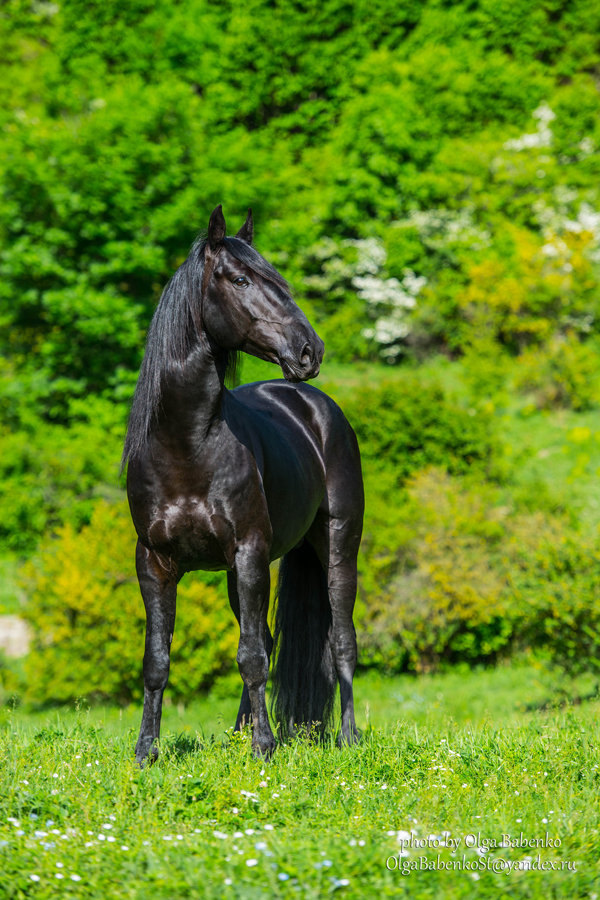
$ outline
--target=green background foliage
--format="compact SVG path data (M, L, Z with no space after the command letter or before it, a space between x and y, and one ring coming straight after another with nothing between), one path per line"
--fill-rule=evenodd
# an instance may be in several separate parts
M233 224L253 206L259 249L281 269L327 344L322 383L344 407L361 441L368 500L357 612L362 666L421 671L461 661L487 661L529 647L572 668L597 655L598 589L600 334L600 100L596 83L600 57L600 8L595 0L496 2L295 0L210 3L206 0L109 0L105 2L6 0L0 11L0 526L4 569L23 584L4 604L30 620L35 647L23 692L38 703L88 694L127 700L139 693L141 608L133 579L133 540L126 523L118 464L129 404L143 350L144 334L163 286L219 202ZM233 659L235 629L220 582L201 576L182 585L178 631L192 630L177 652L171 684L175 696L185 699L213 681ZM274 377L273 369L247 361L243 378ZM120 642L119 663L109 667L100 649Z

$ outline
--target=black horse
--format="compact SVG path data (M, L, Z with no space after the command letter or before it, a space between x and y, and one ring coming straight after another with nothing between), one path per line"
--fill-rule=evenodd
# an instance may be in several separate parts
M251 246L253 229L251 210L237 237L227 237L221 205L211 214L207 239L199 239L165 289L150 326L145 353L133 401L123 456L128 463L127 488L132 517L138 535L136 567L147 616L144 662L144 709L135 758L141 763L157 756L163 693L167 683L175 618L177 583L186 571L227 570L229 599L241 631L237 659L244 686L235 728L252 721L254 754L268 757L276 746L264 701L273 640L267 622L270 587L270 562L282 557L275 631L277 651L273 675L273 711L284 737L303 724L324 728L330 718L337 680L341 686L341 740L356 741L352 683L356 662L356 641L352 618L356 589L356 560L361 535L364 501L359 451L355 435L338 406L322 392L301 382L318 375L324 345L293 300L282 276ZM240 350L279 364L286 379L260 382L228 390L224 385L227 368Z

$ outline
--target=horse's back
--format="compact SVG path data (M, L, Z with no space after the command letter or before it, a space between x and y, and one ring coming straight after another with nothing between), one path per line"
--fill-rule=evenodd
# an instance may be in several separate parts
M325 489L329 508L334 512L339 509L341 515L347 515L350 508L362 517L364 501L360 455L357 440L353 430L343 412L334 400L322 391L304 382L292 383L282 380L272 380L243 385L233 390L232 395L249 410L253 410L273 423L276 427L285 429L296 446L306 456L313 455L318 458L323 469Z
M322 391L304 382L293 383L280 379L250 383L239 387L232 391L232 396L247 408L261 414L278 426L289 429L296 435L300 431L318 443L318 451L326 464L331 454L340 451L341 447L347 446L349 453L355 455L360 465L360 459L357 442L353 430L341 409L334 400Z

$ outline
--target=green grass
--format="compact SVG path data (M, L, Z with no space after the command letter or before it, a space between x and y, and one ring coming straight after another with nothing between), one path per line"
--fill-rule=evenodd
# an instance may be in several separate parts
M600 886L598 701L543 711L568 693L585 699L596 687L586 679L562 685L543 670L517 664L492 671L459 671L423 678L367 676L357 679L357 708L365 734L359 746L341 749L300 739L279 748L269 764L251 757L249 734L232 735L229 727L236 700L215 695L186 709L166 708L160 762L140 772L131 759L140 711L98 709L31 714L6 708L1 712L0 897L176 898L181 897L398 897L591 897ZM536 870L540 863L575 866L577 871ZM530 848L515 845L526 839L547 844ZM397 869L398 864L418 867L404 876ZM513 846L499 847L503 835L510 835ZM439 847L446 833L456 846Z

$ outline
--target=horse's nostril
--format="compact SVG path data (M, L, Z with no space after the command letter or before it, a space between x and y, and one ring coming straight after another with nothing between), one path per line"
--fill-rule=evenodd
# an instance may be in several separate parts
M307 369L312 366L313 360L311 349L308 343L304 345L300 358L300 363L303 368Z

